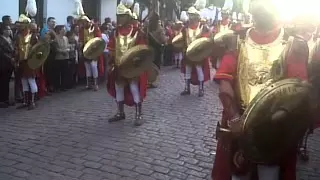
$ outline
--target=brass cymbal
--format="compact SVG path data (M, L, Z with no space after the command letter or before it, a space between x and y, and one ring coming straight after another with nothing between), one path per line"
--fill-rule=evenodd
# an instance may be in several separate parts
M120 57L119 62L116 63L119 67L135 65L139 64L139 61L145 59L145 58L150 59L151 62L154 57L153 56L154 53L152 48L146 45L137 45L133 47L126 51L122 57Z
M172 44L174 48L181 50L183 50L183 49L185 46L184 37L183 39L183 35L184 34L180 33L174 37L172 41Z
M42 41L43 42L39 42L32 47L30 53L29 52L28 62L28 66L32 69L34 70L42 66L46 60L50 52L50 45L48 42Z
M214 41L215 45L219 45L221 46L225 45L226 43L226 39L235 35L233 30L225 30L227 31L223 31L218 33L214 36ZM222 43L223 45L221 45Z
M204 37L194 40L188 47L186 53L186 57L189 61L194 62L200 62L211 55L212 55L213 49L213 39Z
M83 54L85 58L94 60L101 55L104 51L106 47L106 44L104 40L100 37L96 37L88 41L85 45L83 49Z
M242 148L246 159L256 163L275 163L291 149L296 147L307 131L311 127L314 122L312 116L314 109L313 105L317 104L311 84L307 82L296 79L285 79L272 84L271 84L258 93L246 109L241 118L243 121L243 137L241 143L241 148Z
M152 48L148 46L144 45L138 45L131 48L121 57L119 65L119 70L121 75L126 78L134 78L140 76L140 74L148 70L152 66L154 57L154 52Z

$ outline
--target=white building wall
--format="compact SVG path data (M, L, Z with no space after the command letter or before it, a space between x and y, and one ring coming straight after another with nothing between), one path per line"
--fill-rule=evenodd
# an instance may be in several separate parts
M2 16L7 15L11 16L13 22L17 21L19 17L19 0L2 0L3 2L1 3L0 10L0 22L2 17Z
M101 0L101 10L100 19L101 23L103 23L105 18L108 17L110 17L112 21L116 21L116 14L117 0Z
M44 7L44 11L47 11L45 12L44 13L45 19L49 17L55 17L57 25L62 25L66 24L66 20L67 16L74 16L75 8L74 9L75 5L74 0L47 0L47 5L48 6Z
M55 17L57 22L57 24L61 25L66 24L66 17L73 14L75 10L74 7L74 0L44 0L44 5L43 9L44 13L44 17L42 18L46 19L49 17ZM19 0L5 0L5 2L1 4L0 9L0 18L5 15L8 15L12 17L13 22L17 21L19 17ZM113 20L116 20L116 12L117 0L101 0L101 12L100 19L102 23L104 22L104 18L109 17Z

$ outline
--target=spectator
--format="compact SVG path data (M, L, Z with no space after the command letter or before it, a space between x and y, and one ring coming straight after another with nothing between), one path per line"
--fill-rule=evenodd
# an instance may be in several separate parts
M53 31L49 31L46 35L44 39L50 43L50 52L44 64L44 72L46 79L47 84L47 89L49 93L55 92L56 88L54 85L55 79L54 81L55 75L55 59L57 48L57 43L55 40L56 35L55 34Z
M11 29L8 25L2 24L0 28L0 108L7 108L9 104L9 84L14 67L14 61L15 63L14 56L14 46L12 40L10 37L11 33L12 35Z
M12 20L10 16L8 15L6 15L2 17L2 23L6 26L10 26L12 24Z
M78 79L77 76L77 70L78 58L79 42L79 38L77 34L75 33L79 31L79 27L77 25L73 25L70 30L71 31L67 32L67 36L69 43L70 50L69 53L69 63L70 73L69 75L71 83L69 88L74 87L76 84Z
M8 15L6 15L2 17L2 21L3 25L8 26L10 26L10 28L12 24L12 20L10 16ZM12 39L15 37L13 36L13 32L11 29L10 34L11 32L10 37Z
M47 24L41 31L40 35L42 39L44 39L48 31L54 31L54 29L56 25L56 21L54 17L49 17L47 20Z
M106 44L106 45L103 56L104 56L105 69L108 69L107 64L108 66L109 60L109 56L110 58L109 51L107 46L109 43L109 37L111 28L111 24L110 23L108 24L104 27L103 25L102 30L102 37L104 40ZM107 73L105 73L106 75L104 76L107 76L108 72L109 71L104 71ZM105 78L107 79L107 77Z
M106 19L105 17L104 24L103 22L102 26L105 27L110 23L111 23L111 20L108 16Z
M66 30L67 32L71 31L71 28L74 23L74 17L72 16L68 16L67 19Z
M69 82L68 81L68 74L69 68L68 70L69 51L70 51L68 39L65 35L66 35L66 30L64 25L59 25L55 27L55 31L57 35L56 38L57 45L57 49L55 61L55 71L54 86L58 88L58 90L65 91L67 88Z

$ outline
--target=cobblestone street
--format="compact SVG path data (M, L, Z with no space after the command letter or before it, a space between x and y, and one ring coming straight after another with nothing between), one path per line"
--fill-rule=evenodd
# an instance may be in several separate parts
M134 127L131 121L134 117L134 108L125 108L127 118L125 121L109 124L107 119L115 114L116 108L114 101L107 93L102 84L98 92L84 91L80 88L45 98L39 102L39 107L33 111L18 110L14 108L0 109L0 180L84 180L209 180L210 176L216 143L214 136L214 130L216 123L220 118L221 108L217 94L217 86L212 82L206 84L206 96L202 98L197 98L197 87L193 87L193 95L183 98L179 94L183 87L183 80L178 71L166 67L161 73L159 88L150 90L143 108L145 124L140 127ZM320 180L320 134L318 130L310 139L309 143L310 157L309 163L299 165L299 180Z

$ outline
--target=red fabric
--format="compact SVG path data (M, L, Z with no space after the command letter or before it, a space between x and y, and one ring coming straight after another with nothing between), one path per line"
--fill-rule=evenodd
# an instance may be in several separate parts
M232 175L230 161L231 156L230 151L224 150L230 146L230 139L224 138L219 139L217 146L216 155L211 176L213 180L230 180ZM287 78L295 77L307 80L308 76L307 71L307 63L305 62L307 59L301 58L301 56L296 56L296 54L291 54L286 57L287 73ZM217 80L228 80L232 81L236 75L237 65L237 58L238 58L236 53L228 53L223 57L221 65L214 79ZM297 159L295 150L291 151L293 152L287 154L287 155L280 164L282 180L296 180L296 165ZM259 44L266 44L274 41L279 33L279 29L275 29L272 33L265 35L260 34L252 30L250 33L252 40ZM223 111L222 120L222 127L225 127L228 120L227 115ZM254 178L256 180L259 178ZM300 57L300 59L296 58Z
M40 98L42 98L46 96L47 94L47 90L46 81L45 74L44 76L43 72L39 72L38 75L38 79L37 83L39 91L38 94Z
M171 42L172 42L173 38L175 37L175 33L171 26L167 26L167 30L166 28L167 32L167 36L169 37L168 41Z
M203 63L202 67L204 75L204 82L208 81L209 79L210 81L210 69L209 58L206 58ZM200 83L198 79L197 71L195 66L192 67L191 78L191 84L194 85L199 85ZM185 63L183 62L182 61L181 72L185 74L186 69L185 67Z
M216 73L214 79L215 81L224 80L230 80L230 81L234 80L235 76L236 76L237 68L237 53L235 52L226 52L226 53L223 57L219 68Z
M147 72L144 72L141 76L140 74L139 83L139 89L141 100L145 99L147 92L148 81L148 77ZM111 71L113 72L109 73L108 78L107 88L108 92L112 97L116 98L116 91L115 87L116 71ZM124 89L124 96L125 98L124 103L129 106L131 106L135 105L132 94L130 90L130 86L128 85L126 85Z
M102 53L99 57L98 62L99 77L104 77L105 75L105 66L104 57ZM97 26L95 26L95 37L102 37L102 34L99 27Z
M115 70L111 72L109 72L108 79L107 88L108 92L112 97L116 98L116 92L115 85L116 81L115 81L117 73ZM142 100L145 99L147 90L148 82L148 77L147 72L144 72L144 73L140 75L139 82L139 90ZM124 89L125 104L129 106L133 106L135 104L133 98L132 94L130 90L130 86L126 85ZM119 32L122 35L128 35L132 29L133 27L133 31L132 35L133 37L138 30L139 32L139 29L132 26L128 27L119 27L116 36ZM116 46L116 42L115 37L111 37L109 41L108 47L110 51L114 51ZM138 34L136 42L137 46L139 44L146 44L147 40L143 38L143 36Z

